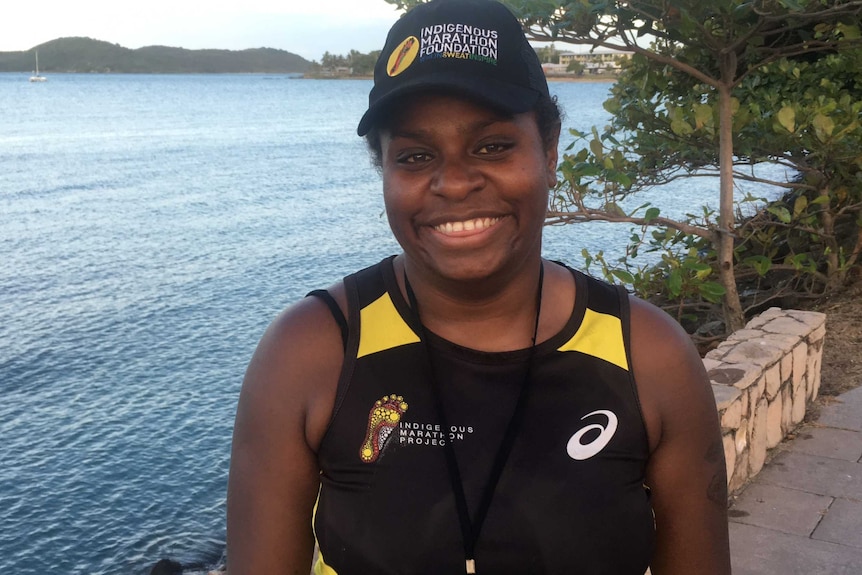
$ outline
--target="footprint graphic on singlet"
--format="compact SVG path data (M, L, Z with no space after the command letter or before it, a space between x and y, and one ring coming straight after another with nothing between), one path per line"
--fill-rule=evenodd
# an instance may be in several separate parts
M404 412L408 409L408 405L402 396L393 395L385 396L376 401L369 413L369 418L366 436L360 449L361 460L367 464L377 460L392 432L397 426Z

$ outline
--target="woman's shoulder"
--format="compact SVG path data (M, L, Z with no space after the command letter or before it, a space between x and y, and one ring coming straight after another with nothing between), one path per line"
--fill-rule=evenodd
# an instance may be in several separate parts
M305 297L282 311L271 323L262 337L248 366L243 385L243 395L257 399L258 409L275 410L283 408L290 417L300 417L305 420L305 436L313 450L321 439L330 418L343 358L343 345L341 328L327 303L321 297ZM343 284L339 282L326 289L340 309L346 312L346 301Z

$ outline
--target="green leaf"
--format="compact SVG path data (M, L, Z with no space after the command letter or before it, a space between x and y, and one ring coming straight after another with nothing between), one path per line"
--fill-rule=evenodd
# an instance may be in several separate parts
M851 25L840 23L836 25L837 30L843 35L845 39L850 40L857 40L862 37L862 33L860 33L860 27L857 25Z
M660 209L656 207L650 207L646 212L644 218L645 222L648 223L660 216Z
M772 263L770 259L762 255L749 256L743 260L743 263L752 267L761 277L765 276L771 267Z
M740 101L739 99L735 97L731 97L730 104L731 102L731 111L734 115L739 111L740 107Z
M626 174L621 172L617 172L616 180L622 187L627 189L631 187L632 181L630 177Z
M603 159L603 155L604 151L600 139L595 138L591 140L589 145L592 152L600 163Z
M680 295L682 287L682 276L680 271L677 267L671 271L671 272L669 277L667 281L668 289L669 293L674 297L678 297Z
M607 202L604 207L604 211L614 216L623 217L627 216L622 208L618 204L614 202Z
M572 162L582 162L586 161L589 157L589 151L585 148L581 148L576 155L572 157Z
M697 287L700 294L704 299L713 303L717 303L726 294L726 289L720 284L716 282L704 282Z
M598 176L602 171L602 167L586 163L582 163L577 165L573 168L575 173L582 177L593 177Z
M782 206L771 206L767 208L768 212L774 215L783 223L790 223L792 219L789 211L786 207Z
M795 132L795 109L790 106L784 106L778 111L777 118L779 122L788 132L793 133Z
M704 280L712 274L712 267L704 263L700 262L686 263L686 267L695 272L695 277L700 280Z
M606 111L612 115L615 115L620 109L620 104L618 100L611 98L603 102L603 107Z
M679 136L685 136L691 134L694 130L692 126L687 122L680 118L678 118L671 121L671 129L673 133Z
M808 200L806 196L799 196L794 203L793 218L798 219L801 214L805 211L808 205Z
M815 134L821 142L825 142L832 135L835 126L833 120L828 116L818 113L813 117L812 124L815 129Z
M626 284L633 284L635 280L633 275L629 272L624 270L613 270L611 274L621 281Z
M800 253L786 259L786 263L793 265L796 270L802 270L809 261L808 255L804 253Z
M694 109L695 114L696 128L699 129L706 125L711 125L713 121L713 112L711 106L704 104L695 104Z

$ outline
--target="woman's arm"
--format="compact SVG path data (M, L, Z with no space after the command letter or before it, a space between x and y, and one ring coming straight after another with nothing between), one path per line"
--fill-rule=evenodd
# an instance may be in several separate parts
M652 575L726 575L731 573L727 518L727 484L723 445L714 397L701 359L685 331L665 313L652 305L632 298L632 331L631 336L633 368L646 421L651 450L646 479L651 491L657 531L657 547L651 566Z
M308 575L313 549L312 514L319 487L319 470L315 454L329 420L343 356L340 332L326 307L314 298L306 298L280 316L265 333L249 365L240 394L233 438L227 500L227 559L229 575L292 574Z

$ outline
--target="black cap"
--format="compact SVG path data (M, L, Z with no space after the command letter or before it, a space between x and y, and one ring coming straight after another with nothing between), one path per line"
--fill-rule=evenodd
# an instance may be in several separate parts
M528 43L520 24L507 7L494 0L435 0L412 9L392 26L374 71L374 85L369 95L369 107L358 125L357 133L362 136L368 133L395 99L408 94L431 89L449 90L469 96L509 113L520 113L530 111L542 95L550 97L546 80L536 53Z

